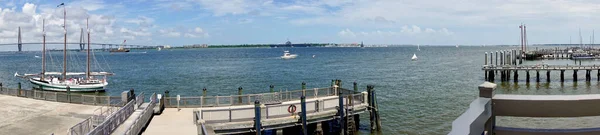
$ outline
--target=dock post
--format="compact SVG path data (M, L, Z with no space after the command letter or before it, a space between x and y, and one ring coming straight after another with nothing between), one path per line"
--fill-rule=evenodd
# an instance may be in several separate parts
M488 71L489 73L487 79L487 81L493 82L495 78L494 74L494 70L490 70Z
M591 81L591 70L586 70L586 81L589 81L587 82Z
M505 71L503 70L500 71L501 77L501 82L504 82L505 80Z
M375 119L374 114L374 109L371 107L373 106L372 101L372 97L373 99L371 92L372 94L372 85L367 85L367 97L368 105L367 109L370 113L370 129L372 133L375 130L374 117Z
M375 90L372 90L373 98L373 102L375 110L375 116L377 131L381 131L381 124L380 117L378 111L378 107L376 92Z
M203 91L201 105L200 103L200 107L203 107L203 103L206 103L205 99L206 100L205 96L206 98L207 94L207 90L205 86L202 90Z
M306 106L306 103L305 96L301 96L301 111L302 127L303 135L308 135L307 132L308 127L307 126Z
M576 82L577 82L577 74L578 70L574 70L573 75L573 81Z
M24 96L22 95L21 82L18 82L18 86L17 89L18 91L17 96Z
M530 82L530 77L529 70L526 70L526 81L527 83Z
M560 76L561 83L562 82L564 82L564 74L565 70L559 70L561 71Z
M261 106L260 101L256 100L255 99L254 105L255 103L255 112L254 123L256 134L257 135L261 135Z
M240 104L244 103L242 101L242 92L243 88L240 86L238 89L238 103Z
M536 82L540 82L540 79L539 70L536 70Z
M493 52L490 52L490 61L489 65L494 65L493 63L494 61L493 60L494 56L493 58Z
M498 56L498 53L500 52L496 51L495 54L495 64L497 67L498 63L498 58L499 60Z
M547 70L546 74L547 80L547 82L550 82L551 78L550 77L550 70Z
M512 70L506 70L506 81L510 81L510 78Z
M302 90L301 88L302 92L302 96L306 96L306 83L304 82L302 82L302 88L301 86Z
M0 83L0 92L3 92L3 85L4 84ZM599 69L599 71L600 71L600 70ZM600 72L599 73L600 75Z
M70 95L71 91L69 86L66 87L67 95L68 103L71 103L71 93Z
M485 61L484 65L488 65L488 54L489 53L485 52Z
M514 83L518 82L518 70L516 70L515 69L514 74L513 82L516 82Z
M600 68L597 73L597 81L600 81ZM0 82L0 87L2 86ZM0 89L1 92L1 88Z
M356 82L353 82L353 84L354 92L357 93L358 91L358 87Z
M343 98L343 92L340 90L338 90L339 107L337 108L339 109L338 112L340 117L338 121L339 121L339 126L341 130L341 134L344 135L346 131L345 129L346 129L344 122L345 116L344 116L345 111L343 101L344 101ZM339 86L338 88L340 88Z
M169 97L169 91L167 90L166 89L164 93L165 93L164 99L166 99L164 101L166 102L163 104L170 106L170 102L171 104Z
M269 87L270 88L270 92L273 93L274 91L274 85L271 84Z

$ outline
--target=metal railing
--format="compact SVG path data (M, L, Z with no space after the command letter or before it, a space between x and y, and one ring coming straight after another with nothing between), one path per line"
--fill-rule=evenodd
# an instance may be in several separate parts
M184 97L180 97L180 101L175 97L165 97L165 107L169 107L173 108L177 107L186 108L211 107L222 106L253 105L255 100L259 100L262 104L272 104L290 101L300 100L300 97L303 95L307 97L307 99L314 98L331 96L338 95L338 90L343 91L344 95L350 94L354 94L355 92L351 90L340 88L336 89L330 88L315 88L313 89L287 91L259 94L234 95L226 96L214 96Z
M93 122L94 116L92 116L79 123L75 125L69 129L67 134L70 135L85 135L85 134L90 132L93 128Z
M140 116L136 118L135 122L126 130L125 134L128 135L139 135L142 129L153 115L153 109L158 101L157 96L156 98L156 93L152 93L154 94L150 97L150 100L149 105L145 108ZM142 97L141 103L142 102L144 101Z
M246 121L250 121L254 119L254 115L248 115L249 112L253 114L254 110L254 106L247 106L245 107L230 107L208 108L204 108L200 111L194 111L194 115L195 123L198 123L198 120L203 119L205 123L235 122ZM306 107L308 113L314 113L327 111L334 110L339 106L339 97L329 97L318 100L306 100L307 109ZM265 105L266 116L262 116L266 118L266 119L279 118L297 115L297 112L292 114L288 113L287 109L291 104L299 108L300 104L299 99L298 102L290 102L278 104ZM344 100L344 105L347 106L357 105L366 103L365 97L366 93L359 93L355 94L350 94L343 97L346 98L352 97L353 101L351 104ZM209 113L207 114L212 118L205 118L205 113Z
M88 133L88 135L105 135L110 134L131 115L134 111L135 100L130 100L126 105L107 117L105 121L98 125L98 126Z
M72 93L70 94L63 92L45 91L41 90L37 90L15 89L11 88L1 87L0 90L0 94L13 96L30 98L34 99L50 101L70 103L80 104L95 105L119 106L123 106L118 104L112 104L115 103L119 103L122 97L118 96L100 96L94 95L76 94Z

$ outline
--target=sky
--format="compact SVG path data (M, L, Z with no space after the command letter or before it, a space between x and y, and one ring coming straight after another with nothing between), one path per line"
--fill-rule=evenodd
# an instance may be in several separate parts
M527 24L529 44L560 43L569 43L571 37L573 43L579 43L578 29L581 28L584 43L589 43L593 30L600 28L600 1L583 0L429 0L243 0L80 0L0 0L0 43L16 43L18 27L21 27L23 42L42 42L42 23L45 19L45 29L48 41L63 42L63 10L67 9L66 22L69 42L79 42L81 29L87 30L85 18L89 18L89 26L92 43L121 43L124 39L129 44L160 45L178 46L192 44L244 44L283 43L289 39L293 43L359 43L363 40L365 44L427 44L444 45L519 44L520 24ZM61 3L65 3L65 7L56 7Z

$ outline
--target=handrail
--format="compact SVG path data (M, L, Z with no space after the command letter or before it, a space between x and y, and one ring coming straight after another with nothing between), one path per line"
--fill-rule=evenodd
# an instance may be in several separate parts
M59 102L64 102L78 104L102 105L114 105L111 99L119 99L122 97L116 96L109 96L89 95L72 93L68 94L64 92L47 91L41 90L13 89L15 88L0 87L0 94L14 96L29 98L40 100Z
M205 123L224 122L228 122L245 121L249 120L254 116L243 117L235 114L237 113L241 113L249 111L254 110L254 105L246 105L244 106L215 107L213 108L202 108L200 111L194 112L195 123L198 124L198 120L203 119ZM314 112L323 112L333 110L339 105L339 98L336 96L329 96L331 97L316 99L310 99L306 100L306 104L313 108L307 108L307 112L313 113ZM280 118L283 116L298 115L296 114L290 114L287 112L282 113L278 111L269 111L274 109L279 110L284 109L291 105L295 105L296 107L300 107L300 103L299 99L294 101L281 103L282 104L277 104L265 105L264 108L267 113L263 116L267 119L276 118ZM354 105L366 104L366 100L364 100L364 96L368 93L358 93L352 94L343 97L346 98L350 96L354 98L354 102L350 103L344 101L345 106ZM221 118L211 119L204 118L204 113L230 113L225 119Z
M132 101L130 101L123 107L114 113L108 116L107 119L87 134L88 135L104 135L112 133L112 132L132 114L134 110L134 106L135 102L133 99Z
M318 88L301 90L285 91L275 92L271 93L255 94L233 95L227 96L218 96L180 97L180 101L175 97L165 97L165 107L177 107L178 102L180 107L205 107L224 106L247 105L253 105L255 100L258 100L262 103L266 104L279 103L289 101L300 100L300 96L304 95L308 98L313 98L331 96L338 95L338 90L343 91L344 95L351 94L356 94L354 91L342 88L334 89L330 87L324 88Z
M138 135L141 131L141 130L148 121L153 114L153 109L157 102L156 93L153 93L150 99L149 105L143 110L142 114L135 119L134 122L125 132L126 135Z

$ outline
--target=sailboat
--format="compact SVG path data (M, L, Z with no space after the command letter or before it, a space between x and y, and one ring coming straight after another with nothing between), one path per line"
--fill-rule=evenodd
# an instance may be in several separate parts
M417 54L413 54L412 59L411 57L412 61L416 61L418 59L416 55Z
M88 36L87 53L87 59L86 72L68 72L66 67L67 63L67 49L66 42L67 38L66 25L66 8L64 13L65 17L64 32L65 37L64 41L63 60L63 72L46 72L46 46L45 41L46 33L43 25L43 35L42 58L42 73L20 75L17 73L15 73L15 77L27 78L31 83L37 86L43 90L60 91L67 91L67 87L71 91L78 91L82 92L91 91L103 91L108 84L107 80L107 76L114 74L105 72L90 72L90 31L88 26L87 32ZM55 75L62 75L62 77L55 77ZM97 78L96 76L102 76L101 78ZM45 25L45 19L42 24ZM84 77L76 77L78 76L82 76L85 75Z

